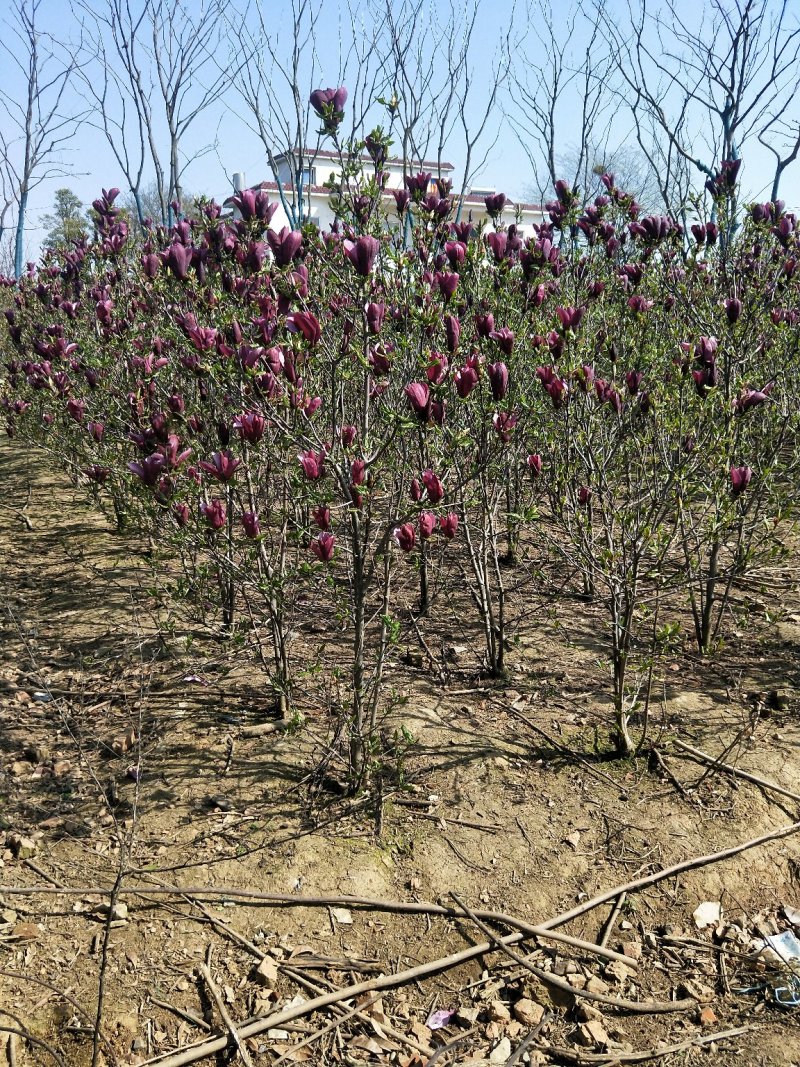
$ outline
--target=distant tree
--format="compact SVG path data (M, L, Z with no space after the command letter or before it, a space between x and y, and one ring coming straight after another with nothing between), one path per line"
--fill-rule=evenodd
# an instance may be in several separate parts
M0 232L4 233L6 216L14 212L14 266L17 277L22 273L26 217L30 193L43 181L66 172L60 156L71 140L82 115L62 112L64 97L77 69L76 60L60 52L58 45L41 27L40 9L42 0L14 0L6 8L11 17L5 21L0 40L4 68L3 83L0 89L0 111L4 112L4 131L0 136L0 169L2 176L3 205L0 209Z
M577 176L577 182L585 199L590 200L606 192L600 176L605 173L613 173L618 188L634 196L645 214L663 212L665 207L657 176L648 158L642 150L633 145L621 145L613 149L607 145L597 146L589 144L582 150L572 145L555 155L556 168L560 175Z
M42 217L42 224L49 230L43 242L45 248L58 248L71 245L75 241L88 235L88 223L81 201L71 189L64 187L56 190L53 210Z
M136 227L140 227L139 218L139 209L142 213L142 220L149 219L156 223L161 223L161 201L158 182L153 180L148 185L141 187L136 195L132 191L119 198L118 203L120 208L128 214L130 223ZM183 190L181 204L181 211L183 215L192 217L196 214L195 199L194 195Z

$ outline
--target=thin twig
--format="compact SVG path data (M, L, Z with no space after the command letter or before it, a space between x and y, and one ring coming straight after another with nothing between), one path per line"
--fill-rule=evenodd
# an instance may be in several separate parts
M543 1051L549 1054L579 1065L588 1064L606 1065L624 1063L640 1063L656 1059L740 1035L754 1029L752 1025L737 1028L688 1039L678 1044L636 1052L625 1052L616 1050L612 1053L590 1053L552 1046L543 1047Z
M613 907L598 943L602 947L606 946L627 896L626 892L621 892Z
M257 1035L329 1006L359 996L364 993L400 987L420 979L458 966L472 959L494 952L498 943L515 944L525 939L523 933L515 933L491 942L483 942L452 954L395 974L385 975L329 992L300 1004L296 1004L242 1026L239 1030L240 1038L245 1039ZM142 1067L156 1064L160 1067L184 1067L228 1048L229 1040L228 1035L207 1040L179 1051L145 1061Z
M649 875L612 888L587 901L540 924L539 929L551 930L567 923L576 918L613 899L623 892L631 892L657 883L680 873L716 863L771 841L787 837L800 831L800 821L785 826L740 844L715 853L691 858Z
M198 972L203 979L215 1003L225 1025L246 1067L254 1067L253 1062L236 1025L225 1005L221 991L214 980L206 963L201 963L198 967Z
M741 778L757 785L764 789L781 795L800 803L800 795L759 776L741 769L712 756L676 738L674 744L683 751L689 754L697 760L708 765L713 769L723 770L732 775Z
M410 902L341 895L307 897L210 886L179 887L158 884L151 886L124 886L119 895L163 896L170 895L198 900L203 897L230 900L244 900L272 907L324 907L339 906L401 914L436 915L453 918L459 914L458 909L429 902ZM579 951L617 961L634 968L638 966L637 961L625 955L553 929L548 925L534 925L511 915L498 912L479 910L475 912L480 918L514 928L528 937L549 939L572 947ZM68 887L62 890L49 887L14 887L3 887L2 893L8 895L87 895L109 893L108 889L101 887Z
M546 1012L541 1020L524 1038L506 1061L505 1067L513 1067L521 1058L535 1038L536 1038L545 1026L553 1017L552 1013Z
M212 1028L205 1020L182 1008L165 1001L159 1000L150 993L149 1000L153 1005L172 1012L181 1018L195 1026L209 1033Z
M697 1004L695 998L689 998L679 1001L653 1001L639 1002L592 992L574 987L567 981L534 965L527 959L506 944L501 945L497 935L472 912L454 892L450 894L464 912L486 936L493 938L502 951L518 964L526 969L541 981L577 998L590 1000L637 1014L656 1014L694 1010Z

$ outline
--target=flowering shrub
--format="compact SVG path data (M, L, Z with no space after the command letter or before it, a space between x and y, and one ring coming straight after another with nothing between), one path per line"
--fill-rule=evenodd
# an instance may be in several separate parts
M234 198L239 217L225 218L216 203L137 244L120 218L112 189L95 202L97 234L7 286L1 400L10 437L45 450L123 524L142 530L182 568L172 595L214 606L224 631L268 632L271 685L285 715L298 668L290 652L291 621L304 597L338 596L350 639L349 759L353 783L365 775L382 698L383 668L393 632L395 576L413 559L418 569L420 613L435 610L430 578L448 557L460 568L483 628L488 673L503 676L508 645L508 590L543 545L565 575L606 607L618 751L634 750L629 727L640 687L631 683L631 659L657 621L664 596L687 595L700 651L712 652L733 586L780 547L781 521L789 514L796 471L798 240L795 219L779 204L755 205L739 229L703 222L686 235L672 220L648 216L605 175L607 194L584 206L576 191L559 182L548 218L531 239L498 222L505 198L486 201L495 224L484 229L461 219L442 182L432 194L428 174L411 175L395 196L399 226L382 217L380 164L388 146L378 130L367 145L379 173L367 179L349 162L349 180L334 192L342 218L331 233L266 229L275 209L263 192L244 191ZM312 101L326 132L336 133L347 92L322 89Z

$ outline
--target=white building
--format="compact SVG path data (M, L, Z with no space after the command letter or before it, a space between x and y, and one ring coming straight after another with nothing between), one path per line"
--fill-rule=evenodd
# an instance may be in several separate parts
M326 229L336 220L330 201L331 193L324 183L337 180L340 172L340 156L335 152L320 150L307 156L303 170L303 194L306 218L322 229ZM279 184L276 180L262 181L252 188L266 191L279 206L270 227L277 230L292 224L281 200L281 188L288 206L293 207L295 197L293 176L296 172L299 160L298 151L288 152L276 156ZM502 222L507 226L516 222L525 238L533 234L533 225L546 220L541 205L509 203L503 209ZM404 188L404 165L401 157L390 157L383 168L387 178L383 200L387 216L397 219L394 197L391 191ZM497 192L492 188L473 187L463 199L459 219L463 221L472 220L476 225L488 218L484 197ZM429 172L433 175L429 187L430 192L437 192L436 175L451 181L455 169L452 164L413 160L406 163L405 174L413 175L419 172ZM374 175L374 165L366 152L361 160L365 176ZM234 186L237 192L247 187L242 174L237 172L234 176ZM224 207L234 210L231 196L224 201Z

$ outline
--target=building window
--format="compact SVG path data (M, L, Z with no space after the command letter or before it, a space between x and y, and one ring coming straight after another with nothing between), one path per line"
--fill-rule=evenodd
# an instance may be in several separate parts
M311 167L304 167L302 171L302 182L304 186L312 186L316 184L315 180L316 176L315 168Z

